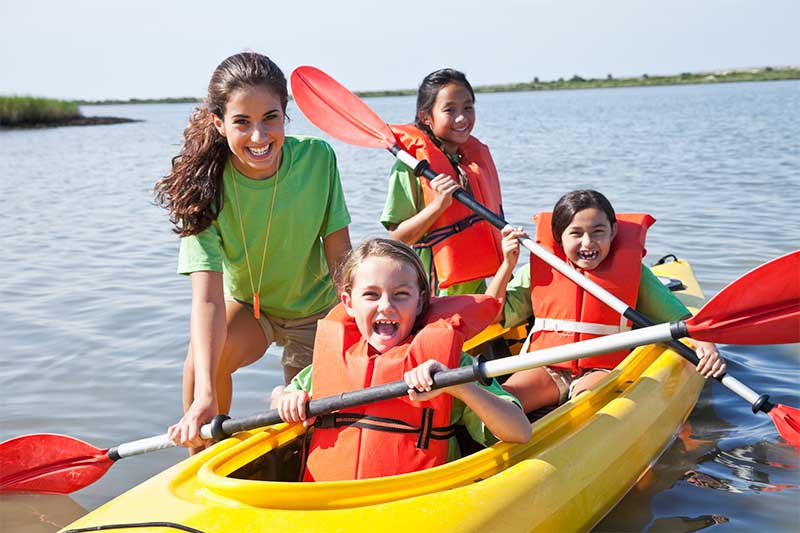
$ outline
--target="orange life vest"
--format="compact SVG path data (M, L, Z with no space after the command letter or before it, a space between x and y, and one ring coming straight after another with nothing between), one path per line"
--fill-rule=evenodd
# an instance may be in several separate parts
M580 341L630 329L628 321L614 310L535 256L531 254L531 295L535 321L530 336L530 350L537 350ZM641 275L642 259L646 253L645 242L647 229L656 221L652 216L645 214L617 214L617 231L607 258L593 271L578 271L617 297L631 307L635 308ZM573 370L573 374L578 375L585 369L598 368L612 369L630 353L623 350L615 352L552 365ZM551 229L551 212L535 215L537 242L570 265L562 247L554 242Z
M355 480L412 472L443 464L447 459L448 439L454 433L450 421L452 398L449 394L442 394L435 398L415 405L405 396L347 409L318 418L311 441L304 479L310 481ZM315 341L312 372L312 393L314 397L325 397L403 379L403 374L429 359L435 359L451 368L459 366L463 342L492 323L500 308L499 300L480 294L432 298L431 306L424 319L424 327L401 344L382 354L375 353L360 334L354 320L347 315L342 305L335 307L318 325Z
M445 288L452 285L493 276L503 261L500 231L459 202L455 200L434 222L423 239L414 245L415 248L432 248L433 264L429 266L432 287ZM460 160L458 165L466 174L471 194L491 211L502 214L502 201L498 175L488 147L470 135L468 140L459 147ZM399 145L419 160L427 160L432 170L439 174L454 175L453 163L433 142L427 135L413 125L393 125L392 129ZM426 206L435 198L435 193L426 178L420 180Z

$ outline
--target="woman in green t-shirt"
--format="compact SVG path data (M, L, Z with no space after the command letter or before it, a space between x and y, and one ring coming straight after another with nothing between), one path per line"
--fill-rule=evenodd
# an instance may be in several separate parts
M336 301L331 276L351 247L348 229L350 218L344 200L335 155L322 139L284 135L288 94L286 80L278 66L265 56L250 52L230 56L217 67L210 81L206 100L191 116L181 153L173 159L171 173L156 184L156 198L169 212L181 241L178 272L190 276L192 288L190 342L183 373L184 417L168 430L173 442L198 449L203 443L198 429L218 413L227 413L231 405L233 371L257 361L273 342L284 347L282 362L286 383L311 361L316 323Z

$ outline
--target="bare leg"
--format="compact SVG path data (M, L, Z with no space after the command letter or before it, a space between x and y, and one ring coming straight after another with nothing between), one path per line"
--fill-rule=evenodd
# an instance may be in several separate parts
M575 397L591 388L598 383L608 375L608 373L603 371L593 371L595 372L590 372L576 381L573 387L572 397Z
M559 391L557 386L548 372L543 368L533 368L535 369L526 370L515 373L503 384L503 388L516 396L520 401L525 412L528 413L545 406L557 405L559 400Z
M235 302L226 302L227 334L217 370L216 389L218 412L227 414L230 410L232 398L232 375L237 369L257 361L264 353L268 346L263 331L250 310ZM188 410L194 399L195 372L191 345L184 363L183 380L183 401L184 413ZM202 449L190 448L190 454L196 453Z
M229 413L232 400L232 375L238 369L249 365L260 359L264 354L269 345L262 329L253 315L251 310L235 302L226 302L227 336L219 364L216 383L218 408L220 413Z

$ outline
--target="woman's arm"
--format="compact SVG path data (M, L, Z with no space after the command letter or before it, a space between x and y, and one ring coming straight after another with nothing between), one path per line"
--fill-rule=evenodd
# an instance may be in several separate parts
M328 267L330 274L334 278L346 256L351 250L351 244L349 232L349 228L346 226L323 238L323 246Z
M192 358L194 376L188 376L194 384L193 401L179 422L169 428L168 433L171 440L184 446L200 447L204 443L199 434L200 427L211 420L218 412L216 393L216 374L222 348L225 342L227 331L223 284L223 276L221 272L199 271L191 274L192 296L190 327L190 347Z

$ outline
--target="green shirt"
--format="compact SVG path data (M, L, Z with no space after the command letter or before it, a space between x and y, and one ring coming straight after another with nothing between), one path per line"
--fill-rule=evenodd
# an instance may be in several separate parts
M325 141L311 137L286 136L282 150L282 162L276 176L263 180L250 179L237 171L229 162L224 170L222 210L211 226L199 234L182 238L177 270L182 275L198 271L223 272L226 295L249 303L253 301L253 284L259 292L261 309L270 315L288 319L305 317L322 311L332 305L336 298L325 257L322 239L349 224L351 219L345 203L334 151ZM262 275L261 268L268 224L271 228ZM277 190L273 207L273 192L277 182Z
M488 430L482 420L462 401L457 398L453 398L450 423L464 426L475 441L484 446L490 446L499 440ZM285 390L290 391L302 390L312 395L312 365L309 365L293 378ZM514 403L521 408L521 404L516 397L503 389L494 378L489 386L477 385L503 399ZM448 456L448 462L460 458L460 449L456 438L449 438ZM465 353L461 353L460 366L471 366L473 361L472 357Z
M425 206L423 192L418 178L414 175L412 170L402 162L396 161L390 173L388 193L380 220L387 230L392 224L397 225L419 213ZM441 289L434 287L434 295L481 294L486 290L485 280L479 279ZM433 262L432 252L430 248L415 249L420 257L427 273L430 277Z
M652 272L648 267L643 264L636 305L636 310L657 323L682 319L691 313L685 306ZM503 309L504 313L503 325L513 326L527 321L533 314L531 295L530 266L526 264L515 272L514 276L507 286L506 298Z

